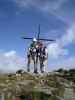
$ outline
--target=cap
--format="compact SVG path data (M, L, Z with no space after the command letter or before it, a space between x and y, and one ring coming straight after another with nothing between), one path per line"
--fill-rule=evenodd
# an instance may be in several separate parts
M32 41L37 42L37 39L35 38L32 39L34 40Z

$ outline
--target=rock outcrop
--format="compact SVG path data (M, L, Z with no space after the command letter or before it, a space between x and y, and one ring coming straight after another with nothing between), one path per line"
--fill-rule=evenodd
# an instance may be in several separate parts
M4 75L0 75L0 95L2 96L0 96L2 99L0 100L74 100L75 98L75 83L73 83L73 82L66 79L62 77L60 76L62 75L58 75L55 73L47 73L42 75L40 74L36 74L38 75L34 74L25 72L24 73L20 73L20 75L13 74L7 75L8 74Z

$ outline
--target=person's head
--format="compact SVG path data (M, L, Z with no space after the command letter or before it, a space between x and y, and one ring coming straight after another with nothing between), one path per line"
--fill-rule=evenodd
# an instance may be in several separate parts
M44 45L44 49L47 49L46 45L45 47Z
M45 45L44 48L47 48Z
M35 38L34 37L32 41L35 43L37 42L37 39Z

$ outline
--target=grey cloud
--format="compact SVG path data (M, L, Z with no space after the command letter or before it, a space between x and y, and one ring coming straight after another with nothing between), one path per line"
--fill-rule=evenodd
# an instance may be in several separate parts
M15 1L18 6L22 7L33 6L37 8L41 8L40 9L45 11L45 10L49 12L50 10L54 10L60 7L65 0L17 0Z
M73 43L75 43L75 22L74 24L68 27L60 39L56 39L58 40L54 43L48 45L48 49L50 57L56 58L56 59L60 57L58 56L65 56L69 54L69 50L65 47L72 44Z
M25 63L23 58L17 55L18 54L14 51L10 51L8 52L0 53L0 73L4 72L9 73L10 72L14 72L18 70L18 69L22 69L25 68Z
M15 3L17 7L22 8L20 9L24 11L24 9L29 8L33 8L31 7L35 8L35 9L47 14L48 13L53 15L57 18L65 23L67 23L67 25L71 23L75 20L75 10L74 12L75 6L75 0L11 0L15 2L13 3Z
M50 14L53 14L54 16L63 21L65 20L63 15L66 14L67 12L65 12L65 10L64 11L65 13L63 13L64 6L65 4L68 0L13 0L19 8L20 7L21 9L23 9L23 12L25 8L30 8L30 7L34 7L36 9L43 12L43 13L50 13Z
M51 70L56 70L60 68L69 69L75 68L75 57L71 56L73 57L68 57L67 59L65 58L61 59L61 57L59 61L59 59L55 60L52 62L50 62L50 65L47 70L51 69L49 70L53 71ZM54 63L53 64L53 62L54 62Z

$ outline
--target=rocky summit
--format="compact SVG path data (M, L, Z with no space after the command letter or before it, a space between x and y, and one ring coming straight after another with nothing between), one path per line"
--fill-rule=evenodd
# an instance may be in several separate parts
M24 72L23 73L7 74L1 74L0 77L0 100L75 100L75 83L73 81L69 80L68 79L63 77L59 72L53 72L41 74L36 74Z

